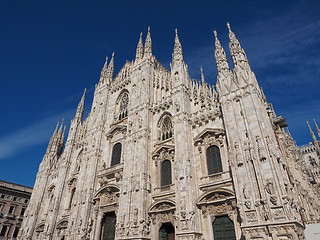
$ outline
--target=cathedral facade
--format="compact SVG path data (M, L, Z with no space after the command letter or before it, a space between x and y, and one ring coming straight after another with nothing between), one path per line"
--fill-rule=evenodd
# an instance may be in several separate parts
M216 86L206 83L202 69L200 81L189 78L188 65L184 62L181 44L176 30L172 60L169 71L152 55L152 42L149 28L144 45L141 34L137 47L135 60L126 62L114 78L114 53L109 63L107 59L95 88L92 108L86 119L82 119L85 97L84 93L71 123L66 142L64 124L58 125L50 140L47 150L40 165L30 203L26 211L19 239L63 240L70 239L105 240L113 239L160 240L260 239L304 239L304 229L306 224L320 221L319 184L310 181L307 171L303 171L303 155L288 132L284 118L277 116L271 105L266 99L249 64L245 53L228 23L230 52L234 69L229 68L225 52L215 33L215 59L218 72Z

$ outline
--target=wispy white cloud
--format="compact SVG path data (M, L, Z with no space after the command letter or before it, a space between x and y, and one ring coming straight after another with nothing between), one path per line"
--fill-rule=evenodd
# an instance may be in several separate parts
M28 148L42 144L48 142L51 136L58 121L59 121L63 118L67 120L71 119L74 113L74 110L67 110L62 113L54 116L53 116L42 119L30 125L20 129L5 136L0 137L0 159L3 159L14 156L18 154L22 151Z

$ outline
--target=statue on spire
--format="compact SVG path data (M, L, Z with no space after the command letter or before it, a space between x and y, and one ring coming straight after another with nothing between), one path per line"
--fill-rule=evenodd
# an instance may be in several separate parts
M150 25L148 28L147 38L146 36L145 44L144 53L144 57L148 58L152 56L152 44L150 32Z
M144 52L143 47L142 37L142 33L141 31L139 41L137 46L136 53L136 62L142 59L143 57L143 50Z

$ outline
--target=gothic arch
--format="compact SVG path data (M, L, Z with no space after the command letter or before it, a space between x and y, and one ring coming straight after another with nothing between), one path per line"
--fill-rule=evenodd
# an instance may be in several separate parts
M161 142L162 141L172 138L174 134L174 123L172 119L172 115L168 112L164 112L160 117L157 124L158 132L158 138Z
M164 222L165 223L171 222L174 227L176 224L176 219L175 215L176 205L174 201L169 199L165 199L163 200L157 201L150 205L148 209L148 214L150 215L151 221L153 225L157 226L153 228L158 230ZM159 233L155 233L153 234L157 234Z
M198 206L204 203L211 203L211 201L213 202L217 200L221 200L234 199L235 197L235 193L231 190L224 188L217 188L210 191L204 193L200 195L196 202Z
M48 192L51 193L53 192L55 188L55 184L54 183L52 184L48 187Z
M176 209L176 203L172 200L168 199L164 199L164 200L157 201L150 205L149 209L148 210L149 214L151 213L155 213L160 212L174 210Z
M103 190L108 189L106 188L116 189L116 191L120 192L120 186L116 184L109 184L105 185L97 190L95 194L94 195L93 199L95 199L99 197L99 194L103 192Z
M67 181L67 183L69 187L69 189L74 188L72 187L76 187L77 179L77 177L73 176Z
M74 172L78 172L79 169L80 171L80 165L82 160L83 154L83 148L81 148L81 150L77 153L76 157L77 155L76 160L76 166L75 164Z
M123 89L119 94L116 101L115 118L116 121L119 121L127 117L128 115L128 107L130 102L129 97L129 93L127 89Z
M44 231L45 229L45 223L42 222L38 224L35 228L36 230L35 231L39 233Z
M119 104L123 94L126 93L129 95L129 91L126 89L122 89L118 95L117 99L116 100L116 104Z
M57 229L60 229L67 228L68 223L68 219L66 218L62 218L64 219L59 220L56 226Z

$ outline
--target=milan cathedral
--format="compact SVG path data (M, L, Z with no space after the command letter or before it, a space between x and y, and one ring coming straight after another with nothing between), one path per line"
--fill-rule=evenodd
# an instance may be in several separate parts
M31 199L29 203L18 239L65 240L81 239L90 240L132 239L139 240L189 240L252 239L259 240L280 239L305 240L304 229L306 224L320 222L319 157L319 143L311 129L315 141L301 150L295 143L289 132L284 118L276 115L272 105L267 100L251 68L245 52L228 23L229 33L229 48L233 65L231 70L224 50L219 41L215 30L215 61L217 69L217 83L213 85L206 83L202 68L200 80L190 78L187 65L184 61L182 47L176 29L172 60L169 71L153 56L150 27L143 45L141 32L134 60L126 62L114 78L114 53L110 61L106 60L99 81L96 85L91 111L83 120L85 93L80 101L66 137L64 123L58 125L49 142L46 152L40 165Z

